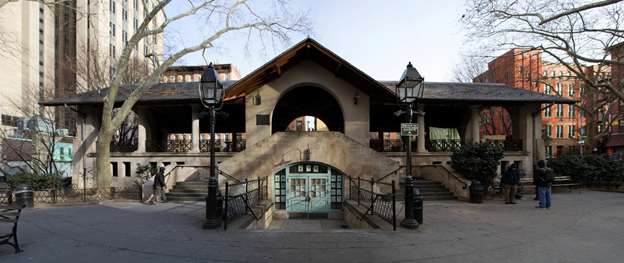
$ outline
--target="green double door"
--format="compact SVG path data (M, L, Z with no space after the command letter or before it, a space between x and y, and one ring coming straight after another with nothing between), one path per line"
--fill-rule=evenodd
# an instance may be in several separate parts
M289 218L329 218L330 206L330 186L329 175L325 175L313 174L307 175L303 175L289 176L286 183L286 208Z

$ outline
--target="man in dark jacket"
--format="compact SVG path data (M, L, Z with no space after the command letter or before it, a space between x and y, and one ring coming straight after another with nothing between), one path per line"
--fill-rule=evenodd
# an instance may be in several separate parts
M534 183L537 188L539 199L539 204L536 208L546 209L550 209L551 205L551 190L552 182L546 178L550 177L554 179L553 170L550 168L546 167L544 160L540 160L538 163L538 169L534 173Z
M515 196L520 179L520 175L517 169L517 165L513 162L503 174L501 179L501 183L503 183L505 188L505 204L516 204Z
M167 200L163 188L167 189L166 188L166 185L164 179L164 173L165 169L164 167L160 167L159 172L155 175L154 180L153 189L154 187L154 192L153 197L150 199L149 204L154 206L157 196L161 195L162 197L162 202L166 204Z

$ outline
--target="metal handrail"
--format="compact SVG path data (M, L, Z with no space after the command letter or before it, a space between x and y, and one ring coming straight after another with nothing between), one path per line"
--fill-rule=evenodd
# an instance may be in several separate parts
M236 183L241 183L243 182L239 180L228 174L221 170L217 168L217 170L219 173L219 174L223 175L231 180L238 182Z
M399 168L393 171L377 180L378 181L380 181L386 178L392 174L394 173L395 174L400 170L406 167L404 165L400 165Z
M440 167L444 169L445 171L459 182L463 184L464 185L462 188L462 189L466 189L468 187L466 182L463 181L457 177L450 171L445 167L441 165L433 164L429 165L419 165L419 167L433 167L435 168Z

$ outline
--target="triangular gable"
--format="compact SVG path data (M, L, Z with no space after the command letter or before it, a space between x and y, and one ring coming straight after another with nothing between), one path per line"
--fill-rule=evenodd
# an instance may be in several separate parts
M331 72L337 77L341 78L361 91L369 96L384 99L394 100L395 96L393 92L380 83L369 76L329 50L311 38L307 38L276 57L228 88L225 94L227 100L233 99L245 96L252 93L263 85L279 77L287 71L303 61L310 60L318 64L322 67Z

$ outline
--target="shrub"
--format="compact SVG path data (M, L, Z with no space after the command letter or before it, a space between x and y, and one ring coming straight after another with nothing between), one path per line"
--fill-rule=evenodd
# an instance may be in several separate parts
M56 188L61 186L61 177L57 174L40 174L24 173L22 172L7 176L6 180L9 185L14 189L21 184L29 184L33 189L37 189Z
M498 145L487 143L472 142L453 152L451 159L451 167L453 168L463 175L466 179L480 181L486 188L492 185L494 179L497 174L497 170L500 164L500 160L504 157L504 150Z
M138 162L136 172L138 180L134 181L137 186L141 186L155 174L158 172L158 167L150 165L149 163L145 165L140 165Z
M548 164L555 172L557 175L570 176L574 181L581 182L589 186L590 185L602 186L603 182L608 181L621 181L624 177L624 161L618 159L612 158L608 155L563 155L551 160Z

